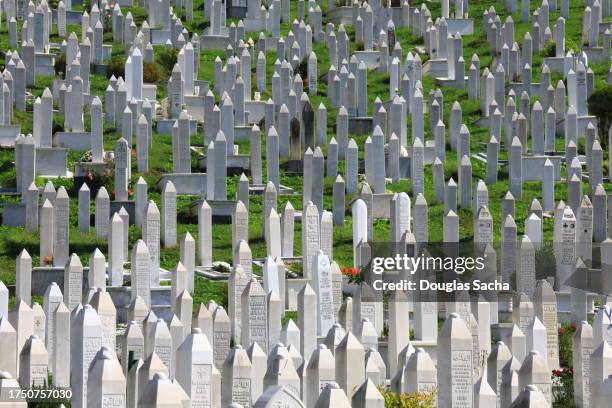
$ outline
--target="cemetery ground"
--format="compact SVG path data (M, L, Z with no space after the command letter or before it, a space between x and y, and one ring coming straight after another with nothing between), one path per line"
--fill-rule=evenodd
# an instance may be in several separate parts
M24 247L32 256L32 263L38 265L39 241L46 239L38 232L28 232L22 227L0 226L0 279L7 284L15 284L15 259ZM481 117L480 100L468 100L466 91L444 86L444 120L447 124L453 101L460 101L464 121L470 128L471 152L485 152L489 136L489 129L474 125ZM162 173L172 173L172 140L169 134L153 132L154 143L149 153L149 171L146 175L133 170L130 185L130 200L137 179L141 176L153 187ZM469 14L474 20L474 33L463 41L465 59L477 54L482 66L490 66L492 58L482 26L482 15L492 2L470 2ZM78 201L73 198L70 202L70 250L80 255L83 266L88 264L90 254L96 247L107 253L107 240L96 237L94 229L85 234L77 228ZM348 195L344 225L333 228L333 257L341 267L353 267L353 239L350 202L359 195L357 191L352 198ZM319 67L318 95L310 96L311 105L316 108L322 102L327 108L327 140L335 135L336 111L327 100L327 83L322 79L329 68L328 53L324 43L312 43ZM255 260L266 257L266 246L263 234L263 196L249 196L249 244ZM429 205L429 242L442 242L444 203L435 203L433 178L431 166L425 166L425 197ZM227 283L196 277L194 293L194 314L198 304L212 300L227 306ZM213 260L232 264L232 228L230 223L213 223ZM189 207L197 197L178 195L177 200L177 236L181 237L188 231L197 241L198 233L197 217L189 215ZM509 184L507 173L500 171L497 183L488 184L489 206L495 227L502 224L501 205ZM155 64L160 73L157 83L158 102L166 97L167 78L177 55L155 45ZM570 0L570 16L566 28L566 48L576 47L582 43L580 18L584 5L582 0ZM283 208L289 200L296 210L302 209L302 176L281 172L280 183L294 189L296 195L278 195L278 209ZM383 100L388 99L389 74L368 71L368 107L378 97ZM516 200L516 220L525 220L532 199L541 198L541 182L524 182L522 199ZM14 149L0 149L0 187L15 187ZM224 57L225 51L202 50L200 54L200 69L198 79L213 81L214 61L217 56ZM571 366L571 326L561 326L559 342L561 362L565 368ZM462 207L458 213L460 221L460 240L473 242L472 210ZM14 110L13 122L20 124L22 134L32 133L33 122L31 99L25 112ZM184 23L188 31L201 32L209 23L203 19L203 1L194 1L194 21ZM98 187L105 186L113 198L114 177L91 174L87 180L93 198ZM422 46L423 40L414 36L407 29L397 29L396 36L404 51ZM179 260L179 248L161 248L160 267L172 270ZM456 152L447 146L444 167L445 178L458 179ZM605 63L589 64L595 75L595 90L604 88L609 66ZM375 220L373 226L373 241L387 241L391 230L387 221ZM113 126L104 125L104 150L113 150L121 132ZM71 197L76 197L82 180L53 179L54 187L64 186ZM542 58L552 51L551 44L533 55L533 82L538 82ZM91 94L103 95L109 78L91 74ZM324 181L323 207L331 208L334 177L328 175ZM38 97L46 87L51 87L54 78L37 76L32 92ZM473 180L486 179L486 162L472 160ZM520 22L520 14L512 15L515 22L515 37L521 39L532 24ZM409 179L386 185L388 192L408 192L411 188ZM122 10L131 12L137 26L147 17L143 8L131 7ZM227 195L234 198L239 174L230 174L227 181ZM202 128L191 139L191 145L205 154ZM123 44L113 44L113 59L123 65L125 58ZM422 82L425 95L439 87L433 78L424 75ZM543 221L544 241L552 240L553 220L547 217ZM296 221L294 247L295 255L301 255L301 225ZM555 186L555 202L567 198L567 185L558 182ZM141 236L141 230L133 224L129 226L129 249ZM267 51L267 79L273 74L276 51ZM4 25L0 29L0 49L8 49L8 29ZM68 168L73 168L75 162L83 161L83 153L68 152ZM351 52L360 47L355 43L353 28L347 25ZM0 203L19 202L21 196L2 194ZM160 193L150 188L148 197L161 207ZM369 135L349 134L361 147ZM249 152L249 141L236 141L240 152ZM434 15L440 15L440 3L426 3ZM300 275L302 266L299 262L287 265L293 273ZM604 149L604 174L608 174L608 149ZM555 407L562 407L574 397L558 399ZM425 140L434 138L430 128L425 125ZM494 242L500 242L500 228L494 228ZM287 35L290 24L282 23L281 35ZM551 84L563 78L558 73L552 73ZM338 174L344 174L344 161L338 161ZM500 162L507 159L506 149L500 149ZM557 138L558 151L564 148L563 138ZM192 168L197 168L197 157L192 151ZM295 312L289 312L284 318L297 320ZM67 31L79 32L80 27L68 25ZM522 222L517 224L519 237L524 233ZM90 129L89 115L85 114L85 128ZM47 181L37 177L36 184L41 187ZM584 154L585 148L582 140L577 150ZM559 16L559 12L549 14L552 22ZM494 5L506 16L501 2ZM105 43L113 40L109 31L105 36ZM589 191L588 181L583 181L583 191ZM261 137L262 151L265 152L265 137ZM272 95L263 93L260 99L265 100ZM296 2L292 2L292 15L295 15ZM612 193L612 183L603 186ZM539 5L534 1L531 5L531 12ZM72 9L89 9L88 4ZM250 33L255 42L259 33ZM328 5L324 1L322 5L324 14ZM261 275L261 270L254 266L254 272ZM35 296L33 300L42 303L42 298ZM422 1L415 1L411 6L418 6ZM91 212L93 218L94 204L92 199ZM358 156L363 161L363 149ZM264 156L262 168L267 168ZM327 145L321 147L325 155ZM15 302L11 296L10 307ZM424 122L429 123L427 113Z
M38 263L39 233L26 232L23 227L0 226L0 279L8 284L14 283L14 259L24 247L32 256L34 265ZM486 151L488 128L474 127L474 123L481 117L479 100L468 100L466 91L444 86L444 121L447 123L453 101L460 101L464 121L470 128L472 152ZM169 134L159 135L154 130L155 141L149 154L149 174L132 173L131 185L142 175L149 186L155 185L161 173L172 173L172 140ZM464 54L466 58L476 54L480 59L482 67L490 65L491 57L485 35L482 30L482 13L492 5L487 2L470 3L470 15L475 19L474 34L464 39ZM106 252L107 240L96 238L95 231L84 233L77 229L77 200L70 200L70 251L79 254L83 265L88 264L88 256L96 247ZM265 258L266 250L263 235L262 196L251 196L249 207L249 243L255 259ZM347 211L344 225L334 227L334 256L340 266L352 267L352 227L349 206L352 197L347 196ZM429 204L429 226L430 242L442 242L443 203L434 203L433 177L431 167L425 168L425 196ZM196 278L194 305L211 299L223 303L227 302L227 283ZM231 224L214 223L213 228L213 249L215 260L231 263ZM188 232L197 239L197 217L189 217L188 208L196 197L179 195L177 199L178 237ZM495 225L501 225L501 202L508 189L508 174L500 171L497 183L488 185L490 201L489 206ZM389 74L368 71L368 107L378 97L384 101L388 95ZM295 196L278 195L278 208L283 208L288 200L297 209L302 208L302 177L281 172L281 183L296 190ZM328 112L327 134L328 140L335 136L336 112L327 99L327 82L319 79L318 94L310 97L313 108L323 102ZM15 187L15 174L12 149L1 149L0 154L0 187ZM540 182L524 182L523 187L523 198L516 201L516 219L524 219L532 200L541 196ZM223 57L226 53L221 50L201 50L199 79L213 81L214 61L217 56ZM161 66L159 60L167 56L162 46L155 46L155 64L165 71L160 77L157 90L158 101L166 97L167 75L176 61ZM459 208L460 239L467 242L473 240L471 209ZM581 43L580 19L571 18L566 27L566 47ZM396 36L406 51L423 45L423 39L416 37L406 29L397 29ZM458 179L456 152L451 150L447 139L446 159L444 163L445 178ZM318 57L320 79L329 68L328 52L324 43L313 43L313 50ZM15 110L15 123L20 123L23 134L32 133L32 116L31 102L25 113ZM161 267L170 270L176 265L179 256L177 248L161 248ZM104 177L95 175L88 182L94 198L98 186L105 185L112 197L114 179L112 175ZM200 31L209 24L202 17L203 2L197 0L194 4L194 22L184 24L189 29L196 28ZM104 125L104 150L113 150L120 133L114 126ZM590 65L595 73L595 89L603 88L609 67L604 62ZM381 220L374 220L373 240L385 241L389 235L389 222ZM102 95L107 84L108 78L90 74L91 94ZM53 179L56 189L62 184L73 198L81 184L76 185L73 179ZM45 87L50 87L54 78L38 76L32 91L35 96L40 96ZM521 38L530 28L530 23L522 23L517 12L512 16L515 22L515 38ZM486 179L486 163L473 159L473 180ZM327 176L324 185L324 206L331 209L333 177ZM410 180L402 180L398 183L386 184L389 192L410 191ZM533 55L533 82L539 81L539 66L546 49ZM147 17L142 7L125 8L125 12L130 11L138 25ZM234 197L239 173L227 177L228 197ZM267 51L267 78L272 77L276 51ZM431 77L423 76L424 95L439 87ZM583 5L581 0L570 0L570 16L581 14ZM567 196L566 186L561 182L555 186L555 202ZM294 248L297 255L301 252L300 225L296 220ZM130 224L129 248L140 238L140 229ZM205 149L201 128L191 139L191 145ZM544 218L544 240L550 240L552 236L552 220ZM125 59L123 45L114 43L113 48L113 59ZM7 27L0 28L0 47L8 50ZM69 152L68 169L83 158L83 153ZM346 26L352 52L360 46L355 43L352 26ZM349 134L361 147L368 135ZM236 141L240 152L249 152L248 141ZM160 194L150 188L149 197L160 206ZM434 16L439 14L440 3L427 3ZM3 195L0 202L18 202L21 197ZM297 273L301 273L301 264L293 264L288 267ZM281 26L281 35L286 35L290 25L284 22ZM425 139L433 139L432 130L425 126ZM554 71L550 83L556 83L562 76ZM338 161L338 174L344 174L344 161ZM604 150L604 175L608 164L607 150ZM507 159L507 151L500 149L500 161ZM81 27L68 25L67 32L79 31ZM500 229L495 228L494 242L499 242ZM523 232L523 223L517 223L519 237ZM556 138L557 147L562 148L564 141L560 138ZM85 127L89 129L89 115L85 114ZM578 151L584 154L584 145L582 139ZM551 22L558 17L560 13L551 13ZM112 39L111 33L105 33L105 42ZM265 152L265 138L261 137L262 151ZM196 168L196 157L192 155L192 167ZM44 180L37 178L36 185L44 185ZM259 33L246 33L251 35L255 42ZM588 191L588 182L583 182L583 191ZM293 16L297 2L291 2ZM612 185L604 184L607 190L612 192ZM271 95L262 94L260 99L265 100ZM363 150L359 151L359 159L363 161ZM532 2L531 11L538 5ZM320 146L326 155L326 146ZM262 169L266 168L264 155ZM74 9L89 7L85 4ZM408 130L412 125L408 117ZM410 5L420 5L421 0ZM424 122L429 123L427 113Z

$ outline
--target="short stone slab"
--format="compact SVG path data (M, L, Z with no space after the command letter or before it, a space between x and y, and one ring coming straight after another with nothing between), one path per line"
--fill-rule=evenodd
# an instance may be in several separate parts
M64 267L43 266L41 267L32 267L32 295L36 295L43 296L48 286L53 282L55 282L59 285L63 293L64 271ZM88 287L87 277L89 268L85 267L83 271L83 277L84 287Z
M275 37L266 37L264 41L266 51L267 50L277 49L277 43L278 45L279 38Z
M213 35L205 34L200 36L200 49L205 50L220 49L225 50L231 42L229 35Z
M35 59L37 67L40 63L40 65L53 66L55 62L55 54L46 53L42 53L36 52L35 55Z
M78 11L70 10L66 10L66 24L76 25L80 25L81 24L82 16L82 12ZM57 25L57 9L52 9L52 13L53 23Z
M600 22L599 25L599 36L602 36L605 32L605 31L609 29L611 32L612 30L612 22Z
M250 124L259 123L265 116L265 101L249 100L245 102L245 111L248 112L248 120Z
M332 23L337 26L340 24L348 25L352 25L352 6L342 6L340 7L335 7L332 9L327 11L327 21Z
M390 219L390 204L393 197L395 193L383 193L377 194L372 194L373 200L373 214L372 212L373 219L381 219L386 220ZM351 208L354 201L360 197L356 197L356 198L350 201L347 205L348 208Z
M227 18L238 19L238 20L243 19L246 17L247 11L248 8L244 6L233 5L229 2L226 9L226 16Z
M424 153L424 165L427 165L432 164L435 159L436 155L435 146L435 142L432 140L428 140L425 142ZM408 157L412 157L412 146L408 146L406 149L408 153Z
M4 203L2 206L3 210L2 225L11 227L24 226L25 224L26 208L25 204L21 203Z
M36 149L36 174L43 176L68 177L72 175L67 170L67 159L68 149L64 148L42 148L40 147Z
M266 23L264 18L256 18L250 19L248 18L243 20L244 25L245 29L245 32L249 33L250 32L255 32L266 31Z
M250 169L250 156L245 154L239 154L237 155L230 155L226 156L228 173L231 173L233 171L239 171L246 170ZM200 170L206 170L206 166L207 156L201 156L198 160Z
M353 117L349 119L349 134L371 134L373 130L373 117Z
M552 162L554 169L554 181L561 181L561 162L565 160L565 158L561 156L551 156L545 155L543 156L523 156L522 163L523 172L522 173L524 182L529 181L542 181L543 170L545 162L548 158ZM508 173L508 162L505 162L502 166L501 171ZM501 166L503 162L499 162Z
M423 64L422 70L423 74L435 78L443 78L448 76L448 66L447 59L430 59Z
M424 349L428 353L434 364L438 363L437 362L437 349L438 349L436 341L420 340L411 340L410 343L415 349L419 347ZM379 349L382 343L387 347L387 342L379 342Z
M453 88L462 89L466 86L468 79L466 75L463 82L460 82L453 78L454 79L448 78L436 78L436 84L440 86L453 87Z
M522 163L523 169L523 181L541 181L542 179L544 164L548 158L552 162L554 169L554 180L558 182L561 178L561 162L563 158L559 156L529 156L527 157L523 157Z
M42 266L44 267L32 267L32 295L43 296L47 288L52 282L56 282L63 293L64 275L64 267ZM126 310L131 300L131 288L128 286L115 287L107 286L107 292L114 292L111 296L115 305L118 309L125 306ZM151 294L153 305L170 306L170 297L171 285L156 287L151 288ZM171 273L160 268L160 281L170 282ZM88 278L89 267L83 267L83 288L88 287ZM129 270L125 270L125 276L129 277Z
M252 130L252 126L235 126L234 129L234 141L246 141L250 140L251 130ZM250 117L249 120L250 122Z
M35 71L37 76L41 75L50 76L54 76L55 74L54 59L55 55L51 54L38 54L37 52L35 59L36 60L35 67Z
M151 43L154 45L164 45L170 40L171 42L171 31L169 30L157 29L151 29L150 32L151 39Z
M198 95L201 96L205 96L209 89L210 89L210 85L208 81L204 80L202 80L194 79L194 85L198 90Z
M78 151L86 151L91 149L91 132L56 132L54 138L54 145L57 147L62 147L67 148L71 150Z
M21 129L20 125L0 125L0 147L14 147L15 143L15 138L21 133Z
M179 195L196 195L201 196L203 192L206 192L206 173L171 173L162 175L156 184L157 191L162 191L163 186L165 185L167 181L172 181Z
M281 163L280 168L286 172L289 173L298 174L302 174L303 172L303 161L301 160L288 160L288 161Z
M231 218L233 214L236 204L236 200L207 200L207 202L210 206L212 210L213 217L217 217L220 221L227 220L228 217L231 223ZM197 217L198 211L201 205L203 200L196 200L190 205L189 210L189 214L194 217Z
M97 63L99 64L92 64L92 74L98 75L102 75L106 76L108 71L109 65L107 64L101 64Z
M372 213L374 219L390 219L390 203L395 193L382 193L380 194L373 194L373 215Z
M203 95L184 95L184 103L186 111L190 115L193 120L200 121L204 121L204 100Z
M596 62L604 62L606 61L603 47L584 47L583 50L586 54L589 62L591 63Z
M450 33L455 33L459 32L463 36L472 35L474 31L474 25L472 19L458 19L450 18L447 19L448 31Z
M368 69L372 69L376 68L379 64L379 57L380 53L377 51L355 51L354 55L356 56L358 63L363 62Z
M161 119L156 121L156 132L161 135L168 135L172 134L172 128L175 123L175 119ZM197 121L193 119L190 122L190 135L193 135L197 133Z
M142 92L143 100L146 99L153 102L152 103L156 101L156 97L157 85L155 84L143 84L142 88ZM155 112L156 110L156 103L153 107L153 111Z
M577 130L579 135L583 135L589 123L592 123L597 128L597 120L595 116L577 116ZM565 130L565 123L564 118L556 123L556 134L564 134Z
M55 75L55 70L54 65L50 65L40 64L36 63L35 72L36 72L36 76L51 76Z
M135 201L121 201L115 200L110 202L110 213L111 215L119 211L123 207L129 215L129 224L135 224Z
M170 322L172 318L171 301L170 303L172 287L170 286L151 287L151 298L152 308L156 316ZM129 306L131 302L131 287L127 286L115 287L107 286L106 290L110 294L117 311L117 323L127 323L127 314Z
M542 63L542 64L546 64L549 68L551 72L556 72L560 73L565 77L571 68L573 68L573 57L546 57Z
M571 313L571 291L555 291L557 299L557 307L558 313ZM587 301L586 299L588 313L594 313L594 300L600 295L593 293L587 293ZM590 278L593 285L599 284L601 281L601 277L600 270L589 269Z

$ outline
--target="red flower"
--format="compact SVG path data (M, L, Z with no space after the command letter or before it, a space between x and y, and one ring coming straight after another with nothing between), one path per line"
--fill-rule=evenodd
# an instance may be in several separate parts
M343 267L342 269L342 273L345 274L349 273L348 272L348 268L347 267Z
M575 332L577 328L577 325L574 323L572 323L571 326L571 330Z
M565 334L565 328L561 327L560 329L559 327L559 334Z
M351 272L352 276L356 276L358 273L358 272L357 268L353 267L351 270Z

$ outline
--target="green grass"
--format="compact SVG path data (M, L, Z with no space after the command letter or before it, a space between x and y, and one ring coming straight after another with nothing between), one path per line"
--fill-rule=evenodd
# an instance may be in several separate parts
M11 228L0 226L0 279L9 285L15 282L15 257L25 247L32 255L35 266L38 262L40 234L27 232L22 228ZM466 90L444 88L443 112L446 124L453 101L461 101L463 120L471 129L471 152L485 151L489 130L474 125L481 116L480 102L468 100ZM160 204L160 196L153 186L162 173L171 172L172 143L170 135L153 134L153 147L149 157L150 172L144 176L132 170L131 188L141 175L150 183L149 198ZM94 231L84 233L77 231L77 209L76 188L72 180L60 179L54 181L55 186L64 185L72 196L71 209L70 250L79 254L85 266L88 262L89 254L97 247L106 253L108 243L95 237ZM482 28L482 12L490 6L491 2L471 2L470 14L474 19L474 35L463 38L464 56L468 64L473 54L479 55L482 69L493 61ZM263 237L262 197L251 196L249 210L249 241L254 258L262 258L267 254ZM429 165L425 170L425 196L429 204L429 237L431 242L440 242L442 238L443 204L435 204L432 173ZM350 266L352 262L352 228L350 210L349 208L344 226L334 226L334 257L340 266ZM499 240L501 217L501 201L508 188L508 177L500 172L498 183L489 184L489 205L493 215L495 239ZM212 299L221 304L227 304L227 288L225 283L208 281L197 278L194 300L197 304ZM213 227L213 252L215 260L231 262L231 225L216 223ZM516 217L520 235L532 199L541 197L541 184L536 182L524 183L522 199L516 201ZM370 110L376 96L386 101L389 97L389 74L368 71L368 106ZM198 239L197 220L188 215L189 204L197 197L179 196L177 207L179 220L178 231L179 237L188 232ZM570 19L566 25L566 37L577 45L581 43L581 14L584 6L580 0L571 0ZM0 149L0 186L7 187L15 186L14 151L9 149ZM327 140L335 134L336 112L327 99L326 81L319 80L318 94L310 97L311 103L315 109L321 102L326 106L328 115ZM296 209L302 208L302 177L281 174L281 184L293 187L298 194L291 196L279 196L278 208L282 209L289 200ZM198 79L214 82L214 60L218 55L224 60L225 50L201 52ZM460 240L471 241L473 234L471 209L460 209ZM398 29L396 35L402 46L403 54L424 42L405 29ZM183 23L187 28L201 32L208 23L202 18L203 1L194 1L194 21ZM312 48L318 59L320 76L329 70L328 51L324 43L315 43ZM178 261L178 247L161 250L161 266L171 270ZM457 181L457 156L448 146L445 164L445 178L453 177ZM277 52L269 49L266 54L268 90L261 95L264 100L270 96L273 67ZM15 111L14 122L21 124L22 133L32 133L32 113ZM374 240L387 240L389 236L389 222L376 219L373 228ZM105 125L104 148L111 151L120 134L111 125ZM92 93L102 95L107 84L107 78L91 74L90 79ZM513 18L515 22L515 39L520 45L525 32L531 29L531 23L520 23L520 17L517 13ZM596 88L601 87L606 78L609 64L591 64L596 76ZM334 177L326 177L324 181L324 206L329 210L332 206L331 194ZM53 77L38 77L31 91L35 95L40 95L45 87L51 87ZM479 179L485 179L486 168L484 163L472 159L474 186ZM124 16L130 10L138 26L147 16L143 8L123 8ZM404 180L387 186L390 192L411 191L410 180ZM301 225L296 221L295 231L294 254L301 255ZM542 59L539 54L533 54L533 81L538 82ZM566 199L566 185L558 182L555 186L555 200ZM423 77L424 96L437 87L433 78ZM227 181L229 197L234 197L238 176L230 176ZM8 50L8 37L5 25L0 30L0 46ZM129 232L130 247L142 234L132 225ZM165 97L167 79L158 82L158 101ZM545 239L551 239L552 220L544 219ZM113 56L123 56L126 52L121 44L113 44ZM439 3L427 3L435 19L440 14ZM71 152L69 156L69 170L83 153ZM499 2L495 6L503 21L508 13ZM237 142L241 153L249 152L249 142ZM347 27L347 32L351 38L351 52L356 48L352 27ZM362 148L366 135L350 135ZM2 195L0 202L17 202L19 197ZM202 146L202 137L199 133L192 138L192 145ZM107 188L112 193L113 178L104 178ZM286 35L291 25L283 23L280 34ZM80 36L80 25L68 27L68 32L73 30ZM550 12L551 27L559 14ZM255 61L253 61L252 84L255 89ZM426 126L426 139L433 139L430 129ZM292 20L296 14L296 2L292 2ZM339 162L339 172L344 175L344 162ZM54 27L51 41L59 41ZM262 151L265 152L265 138L262 134ZM257 38L257 33L247 33L247 37ZM89 126L89 114L85 112L86 126ZM105 38L109 43L112 38L107 31ZM46 180L38 179L37 183L40 187ZM323 1L324 21L327 4ZM506 155L503 149L499 159L504 159ZM583 191L588 191L588 185L584 182ZM421 1L417 1L411 6L420 6ZM56 117L55 121L60 124L62 118ZM531 2L532 12L537 2ZM346 197L347 204L354 197ZM560 79L553 75L553 81ZM607 150L604 159L607 164Z

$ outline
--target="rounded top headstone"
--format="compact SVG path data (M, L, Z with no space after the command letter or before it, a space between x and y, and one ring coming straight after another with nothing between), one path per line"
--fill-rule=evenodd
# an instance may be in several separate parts
M192 328L192 334L201 334L202 332L203 331L199 328Z
M449 316L449 318L453 319L460 318L460 315L457 313L451 313Z

